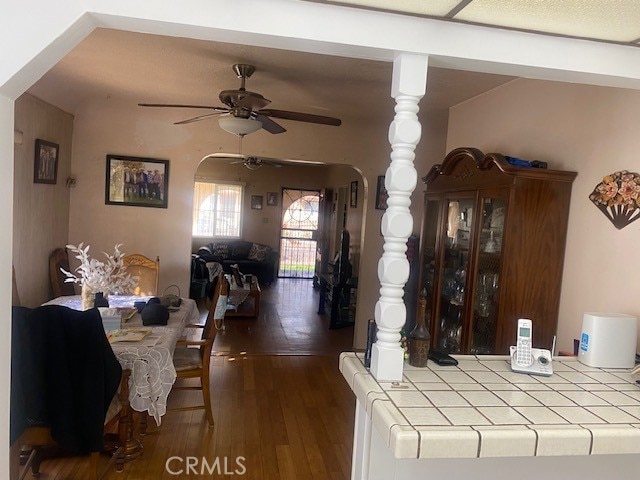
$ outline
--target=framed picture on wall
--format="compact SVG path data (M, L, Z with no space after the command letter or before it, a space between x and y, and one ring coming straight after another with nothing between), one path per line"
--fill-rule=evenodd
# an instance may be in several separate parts
M261 195L251 195L251 208L253 209L262 210L263 208L263 196Z
M382 210L386 210L387 206L388 193L385 186L385 176L378 176L377 180L376 199L375 209Z
M36 139L35 147L34 170L34 183L56 184L57 180L58 159L59 145L54 143L39 139Z
M278 194L275 192L268 192L267 195L267 205L270 206L277 206L278 204Z
M117 155L107 155L106 164L105 204L163 208L167 208L168 202L169 161L149 158L123 156Z
M355 208L357 207L357 202L358 184L358 180L351 182L350 187L350 207Z

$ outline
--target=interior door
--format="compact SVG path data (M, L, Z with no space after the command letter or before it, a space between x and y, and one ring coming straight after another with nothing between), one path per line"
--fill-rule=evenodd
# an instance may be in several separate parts
M282 188L282 215L280 241L280 260L278 278L301 278L312 279L315 273L320 197L320 191L289 188Z

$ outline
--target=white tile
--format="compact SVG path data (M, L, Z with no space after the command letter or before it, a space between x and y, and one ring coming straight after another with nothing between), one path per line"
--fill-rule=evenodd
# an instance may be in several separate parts
M459 393L473 406L506 406L504 401L503 401L497 396L494 393L486 391L463 391Z
M556 407L552 407L551 409L572 424L590 424L605 423L604 421L584 408L580 407L565 407L560 406Z
M383 393L383 391L371 375L365 375L358 373L356 373L353 378L352 389L356 396L361 402L365 403L367 396L370 392Z
M391 430L390 439L390 449L395 458L401 459L408 458L418 458L418 448L420 440L418 432L412 427L394 425Z
M514 408L504 406L506 407L478 407L477 410L490 420L493 424L500 425L516 425L520 424L522 425L530 423L526 418L519 414Z
M401 382L377 382L384 391L391 391L412 390L416 390L412 383L407 381Z
M404 425L409 426L408 422L398 409L393 405L391 401L385 400L375 400L372 405L372 422L385 441L386 445L389 446L391 426L395 425Z
M440 382L441 380L434 372L427 370L422 369L422 370L407 371L406 369L404 372L404 376L409 380L414 383L419 382Z
M486 388L482 384L476 383L454 383L450 384L452 390L461 392L462 391L486 391Z
M529 420L530 424L534 425L547 424L568 424L568 422L547 407L537 406L524 406L520 407L514 407L516 411L517 411Z
M431 391L429 392L425 391L424 394L436 407L446 406L444 407L453 406L469 406L465 399L458 393L454 391L449 392L447 391Z
M508 381L515 384L518 383L538 383L538 380L531 375L513 372L511 371L499 371L498 374Z
M436 372L439 377L444 381L449 384L454 383L475 383L475 381L465 373L461 371L450 371L444 370L446 371L440 371Z
M625 391L625 395L626 395L636 400L640 401L640 390L635 391L631 390L633 391Z
M559 393L554 391L545 392L543 391L533 391L528 393L544 405L547 406L575 406L576 404L566 397Z
M611 424L628 423L632 423L636 421L635 417L624 411L613 406L595 406L591 407L586 407L587 410L601 418L606 422Z
M501 457L532 456L535 454L536 442L536 436L535 432L524 427L514 426L501 426L499 427L492 426L488 427L476 427L480 434L480 457Z
M370 418L372 415L372 407L373 403L377 400L388 400L387 394L383 393L371 392L367 395L366 400L365 407L365 411L368 412Z
M573 425L538 425L533 428L537 434L538 439L536 453L537 456L558 456L581 455L588 455L591 450L591 433L586 429Z
M583 388L584 390L592 392L603 391L612 391L618 389L604 384L580 384L579 386Z
M459 360L458 368L465 372L484 371L488 371L489 369L478 361L476 360Z
M640 402L623 393L619 392L612 391L610 392L597 392L594 394L603 399L613 405L620 406L631 406L640 405Z
M628 370L626 371L614 371L609 373L611 373L617 377L629 383L633 383L638 379L638 375L631 374Z
M640 419L640 406L621 406L620 409L632 415L637 419ZM635 423L638 420L634 420Z
M549 376L536 376L535 378L540 382L546 385L550 386L554 384L565 383L569 383L567 380L560 376L554 373L553 375Z
M416 383L414 384L417 389L423 391L435 391L452 390L451 386L442 382L437 383Z
M439 409L453 425L488 425L491 423L473 407L444 407Z
M500 360L482 360L481 358L480 363L488 368L492 371L499 372L503 372L511 371L511 367L509 363L504 359Z
M504 391L502 392L496 392L496 395L502 399L508 405L513 407L518 406L541 406L541 403L527 393L519 391Z
M624 381L618 377L608 372L599 371L597 372L586 372L585 374L589 377L595 379L599 383L623 383Z
M386 393L390 400L398 407L429 407L433 406L421 392L417 391L391 391Z
M591 432L593 437L591 454L636 454L640 453L640 429L629 426L617 425L591 425L588 427Z
M478 456L479 438L479 433L466 426L452 426L445 429L430 427L417 427L420 438L419 458L474 458Z
M603 370L597 367L592 367L584 364L578 361L573 363L567 363L570 365L577 371L584 372L594 372L601 371Z
M360 361L356 358L352 356L345 356L342 361L342 365L341 372L348 384L353 391L353 379L356 373L361 373L368 374L365 368Z
M566 371L575 371L574 368L565 362L557 361L554 357L552 364L553 369L555 372Z
M523 391L547 391L551 390L550 386L540 383L516 383L514 385Z
M451 423L440 413L438 409L431 407L424 407L420 408L410 407L400 409L401 413L406 417L413 426L426 425L440 425L447 426Z
M565 391L561 393L570 399L578 405L583 407L590 406L597 406L608 405L608 403L604 400L598 396L592 393L584 391Z
M563 378L570 383L574 383L578 384L585 383L600 383L586 374L579 372L558 372L554 374L559 377Z
M626 383L613 383L611 384L607 384L607 386L612 387L616 390L623 391L633 391L637 392L640 391L640 385L633 383L634 384Z
M474 371L472 372L467 372L469 376L478 382L483 384L490 383L506 383L506 380L502 377L493 372L487 371Z
M484 384L485 388L490 391L518 391L520 390L517 386L510 383L504 382L506 383L490 383Z
M551 384L547 385L553 390L558 391L584 391L584 389L580 386L574 384L566 383L557 383L553 384Z

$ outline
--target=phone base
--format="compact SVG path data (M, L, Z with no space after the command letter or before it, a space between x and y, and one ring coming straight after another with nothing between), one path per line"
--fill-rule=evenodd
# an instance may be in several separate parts
M512 372L546 376L551 376L553 373L551 352L548 350L532 348L531 350L532 362L530 365L520 365L516 363L516 355L517 347L510 346L511 366Z

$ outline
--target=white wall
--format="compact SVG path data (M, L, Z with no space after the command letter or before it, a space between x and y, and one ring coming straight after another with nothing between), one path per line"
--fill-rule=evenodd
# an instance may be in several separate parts
M640 173L638 154L640 143L637 127L640 123L640 91L519 79L451 108L447 150L462 146L477 147L486 153L496 152L525 159L546 161L552 169L577 171L578 175L573 185L558 327L558 348L573 351L572 339L579 338L583 313L591 311L625 313L640 316L638 289L640 274L636 252L640 239L640 220L619 231L589 200L589 195L606 174L623 169Z

